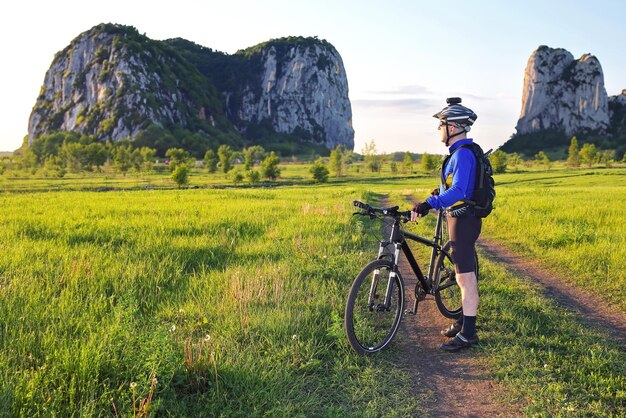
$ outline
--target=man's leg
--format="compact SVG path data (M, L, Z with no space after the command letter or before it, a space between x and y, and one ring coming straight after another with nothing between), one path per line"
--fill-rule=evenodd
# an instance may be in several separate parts
M462 305L462 317L452 326L448 330L444 330L443 335L448 336L456 335L456 337L440 347L446 351L456 351L470 346L478 342L475 324L479 300L477 278L475 272L476 267L475 262L476 255L474 245L480 233L482 222L480 218L471 217L457 218L451 217L448 221L448 228L450 239L452 243L452 255L455 265L457 283L461 291Z
M479 298L476 275L473 271L468 273L456 273L457 282L461 290L463 313L463 326L461 333L466 337L473 337L476 333L475 325L479 300Z

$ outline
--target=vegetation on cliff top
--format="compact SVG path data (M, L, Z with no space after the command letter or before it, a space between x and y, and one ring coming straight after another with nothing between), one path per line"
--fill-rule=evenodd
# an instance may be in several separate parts
M247 145L257 144L285 155L293 154L302 149L319 152L324 150L316 142L317 136L306 132L276 133L269 120L252 123L239 121L237 110L243 101L242 93L247 87L260 95L260 84L256 82L263 69L262 52L265 48L272 47L285 54L286 48L307 47L317 44L334 49L327 41L315 38L293 37L274 39L230 55L202 46L181 38L158 41L150 39L131 26L103 22L78 36L64 49L55 55L55 62L61 59L69 59L80 43L89 38L101 43L90 65L102 66L98 82L114 82L116 61L134 57L145 69L146 74L158 74L160 81L158 85L150 84L145 92L127 83L121 88L110 89L109 97L91 108L86 108L78 114L77 123L88 129L86 133L101 141L110 140L113 129L121 123L134 132L138 126L142 131L135 139L142 146L155 148L160 156L170 147L184 147L200 158L209 149L223 143L239 149ZM42 133L51 134L61 130L69 106L56 109L43 87L36 110L41 112L43 123ZM167 120L160 126L156 126L146 118L145 113L160 114L161 109L171 107L170 96L181 92L187 99L176 104L176 112L186 120L184 127ZM80 88L86 84L86 70L76 75L67 70L63 77L74 77L73 88ZM142 106L128 106L123 97L131 92L144 98ZM239 130L234 129L231 120L236 121Z

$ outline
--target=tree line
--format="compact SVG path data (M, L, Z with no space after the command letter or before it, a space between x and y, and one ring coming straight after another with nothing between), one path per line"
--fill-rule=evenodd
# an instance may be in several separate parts
M197 161L190 151L182 148L168 148L159 162L157 149L141 145L128 139L115 142L101 143L88 136L64 132L40 135L30 145L24 144L13 156L0 159L0 175L8 169L26 170L51 177L63 177L66 173L97 172L112 170L125 175L129 172L140 173L150 173L158 166L159 170L169 170L173 181L180 186L188 184L191 168L201 166L209 173L224 172L236 185L244 181L254 185L264 179L273 181L281 176L280 157L273 151L268 152L259 144L237 150L224 143L215 149L210 148L205 152L203 160ZM425 153L418 155L409 152L389 154L379 153L374 140L370 140L359 155L343 146L335 146L328 157L312 156L309 171L315 182L327 182L330 176L339 177L347 176L349 171L379 173L388 169L392 175L402 174L433 173L440 169L443 156ZM598 151L594 144L585 143L580 147L576 137L572 137L566 163L571 167L601 163L610 166L615 162L615 151ZM552 163L547 153L541 150L531 159L524 159L519 153L507 153L501 150L497 150L489 155L495 173L503 173L510 169L516 170L521 165L539 165L549 169Z

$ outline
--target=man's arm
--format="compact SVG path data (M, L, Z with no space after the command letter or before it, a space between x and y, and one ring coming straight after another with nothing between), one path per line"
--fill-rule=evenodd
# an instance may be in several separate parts
M469 198L467 196L470 184L470 174L475 168L475 158L471 150L463 148L457 151L453 157L448 162L451 166L453 175L451 187L438 195L429 197L426 201L435 209L446 208L451 206L457 202Z

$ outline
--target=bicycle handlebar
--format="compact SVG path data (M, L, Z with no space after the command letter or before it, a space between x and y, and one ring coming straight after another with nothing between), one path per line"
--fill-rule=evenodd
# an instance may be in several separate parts
M392 217L400 220L409 221L411 217L411 211L398 211L399 206L388 207L386 208L373 207L368 204L354 200L353 205L365 211L366 212L357 212L353 215L361 215L373 217L380 215Z

